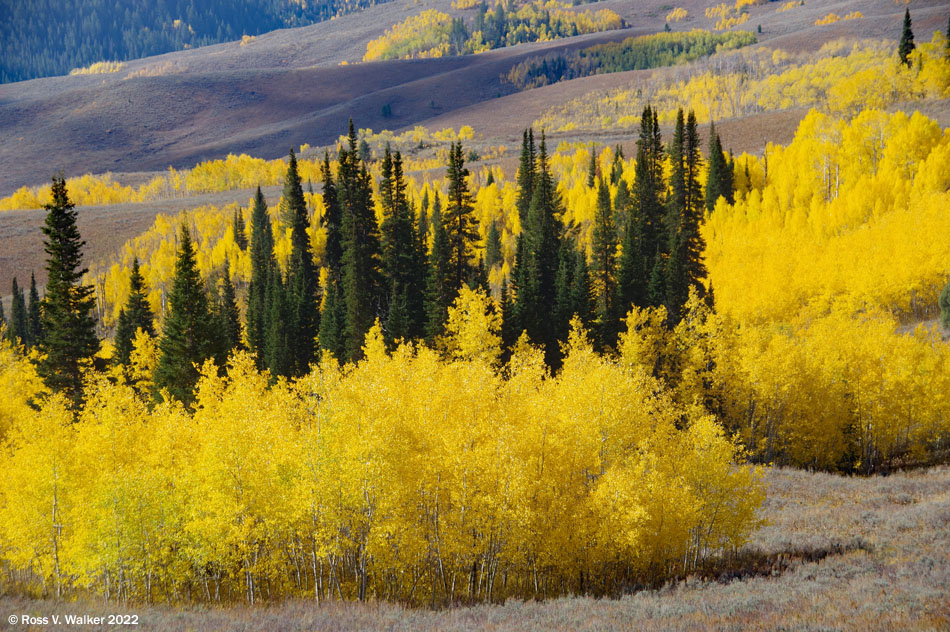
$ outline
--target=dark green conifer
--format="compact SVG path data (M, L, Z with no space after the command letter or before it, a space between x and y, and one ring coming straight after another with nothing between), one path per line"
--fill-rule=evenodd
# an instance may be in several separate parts
M290 330L291 322L291 310L288 298L289 291L283 282L280 271L275 268L272 278L268 284L267 303L267 327L265 332L264 349L264 362L273 379L292 376L293 359L290 347L292 334Z
M288 338L290 375L299 376L306 373L316 357L316 339L319 329L319 314L317 301L318 279L308 233L309 221L295 155L291 149L288 168L284 184L283 203L291 221L291 253L288 263L285 296L287 315L289 319L286 330Z
M19 286L16 276L12 281L11 329L10 332L11 340L26 347L30 347L29 326L29 321L24 292Z
M590 153L590 158L588 166L587 179L587 188L594 188L597 183L597 169L596 152L592 146Z
M456 293L452 285L454 276L451 261L451 247L442 220L438 202L435 202L430 222L432 226L433 234L432 246L429 258L426 292L426 325L425 336L427 340L431 342L442 333L447 316L447 311L455 297Z
M486 238L486 246L485 265L489 270L496 265L503 263L502 258L500 235L496 222L492 221Z
M172 290L169 295L169 307L159 345L159 358L154 378L156 393L160 398L161 389L167 389L170 396L188 404L194 399L193 390L199 376L199 368L206 360L214 355L216 335L206 293L198 273L195 249L187 226L184 222L181 227L181 233Z
M42 304L42 326L44 333L39 349L45 355L36 368L48 387L54 391L63 392L76 407L82 402L82 369L91 365L93 356L99 351L100 342L95 333L93 286L81 284L82 276L88 271L81 264L83 245L76 224L76 214L73 203L69 199L63 177L54 177L51 189L51 203L44 205L47 215L43 231L45 236L44 249L47 255L47 283L45 297Z
M617 235L613 219L613 212L609 189L604 181L600 179L598 185L597 208L594 227L592 248L593 260L593 276L597 297L597 320L598 338L602 349L614 346L617 328L616 266Z
M719 198L723 196L728 204L735 203L732 188L732 175L729 164L723 152L721 142L713 123L710 127L709 164L705 193L705 206L708 212L712 212Z
M326 233L326 240L324 265L333 274L339 275L342 255L341 236L341 226L342 216L337 189L332 174L328 153L325 152L324 160L321 169L323 181L323 187L322 191L325 210L322 220Z
M234 237L235 244L243 251L248 247L248 240L247 240L245 223L242 210L239 208L234 211L234 214L232 220L232 230Z
M345 357L346 321L346 306L342 296L341 286L339 278L332 276L328 279L328 284L325 292L323 310L320 322L319 345L321 349L328 351L338 360L342 361Z
M219 342L216 356L216 361L219 366L225 366L230 355L235 350L242 349L240 316L237 304L235 290L230 278L230 267L226 260L216 300L214 313L215 327Z
M451 145L447 170L448 189L447 202L443 216L443 223L451 251L450 262L453 274L451 291L453 300L464 283L472 276L474 269L471 261L475 242L478 238L475 222L473 204L467 181L469 171L464 164L465 160L461 141Z
M346 308L345 339L345 360L355 360L361 357L365 336L379 315L386 298L384 286L380 272L380 241L373 203L370 176L366 166L359 158L355 130L351 119L348 138L348 148L341 148L337 186L342 214L342 293Z
M671 174L671 194L667 209L666 224L669 237L669 258L666 264L666 305L671 326L678 323L682 315L682 309L687 301L690 287L695 287L702 298L705 290L702 280L707 276L703 259L704 241L699 231L703 216L703 203L698 177L701 166L701 160L695 114L691 111L684 126L682 110L678 114L671 152L672 167Z
M398 151L393 156L387 144L381 167L380 198L383 214L381 229L382 243L382 270L389 288L386 322L387 341L391 343L399 338L407 340L422 337L425 321L424 303L425 285L425 269L420 264L425 255L421 250L413 221L414 213L406 194L406 184L403 176L402 157Z
M535 180L535 170L536 154L532 128L524 131L520 162L517 177L518 196L516 202L520 220L523 225L526 220L533 195L533 184Z
M251 269L251 280L248 290L246 315L248 347L256 356L259 370L265 368L264 349L269 311L268 294L270 281L273 279L277 266L274 256L274 241L271 223L268 215L266 202L259 186L256 192L252 211L250 249Z
M128 300L120 312L115 337L116 359L119 364L128 366L136 333L139 328L151 336L155 335L153 316L147 301L143 278L141 274L138 258L134 257L130 277L130 291Z
M37 288L35 279L35 275L31 271L31 280L29 296L28 315L28 330L30 342L30 346L35 346L39 345L43 338L42 317L41 302Z
M910 67L910 62L909 55L915 50L914 35L912 29L912 24L909 12L909 8L906 8L903 23L902 33L898 48L898 53L900 61L906 66Z
M559 362L559 342L568 332L559 328L557 320L552 317L556 312L557 285L561 240L561 206L554 179L548 163L545 138L542 132L537 158L531 203L520 240L521 255L517 264L516 277L518 281L517 292L514 300L516 317L532 341L544 348L549 365L556 366Z

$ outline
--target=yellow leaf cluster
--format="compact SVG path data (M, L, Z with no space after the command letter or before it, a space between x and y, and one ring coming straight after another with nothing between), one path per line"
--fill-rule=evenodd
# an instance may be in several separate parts
M480 292L466 291L454 306L448 331L454 356L446 360L425 347L402 346L387 354L378 323L367 337L363 362L341 368L329 357L296 383L271 382L243 351L232 358L225 377L210 362L203 368L193 412L173 402L149 408L138 392L120 379L94 378L87 383L86 405L74 419L59 397L18 416L0 460L0 550L7 565L30 572L39 589L63 592L81 588L140 601L248 601L283 596L392 599L419 605L549 596L577 591L607 593L633 576L650 582L693 568L709 556L741 544L757 522L755 514L764 497L757 470L741 464L742 454L711 417L677 405L645 371L595 353L577 322L568 342L564 369L555 377L548 376L541 351L521 340L503 374L495 366L498 348L496 307Z

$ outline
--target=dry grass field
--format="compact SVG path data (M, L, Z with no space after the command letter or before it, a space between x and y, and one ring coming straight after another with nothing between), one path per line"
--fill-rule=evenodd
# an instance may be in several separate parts
M305 600L251 608L240 605L216 608L135 607L86 600L64 603L0 597L0 621L9 629L54 629L8 625L9 614L40 616L75 614L103 615L116 612L138 614L140 631L239 630L246 632L324 630L490 630L494 631L599 630L691 631L696 630L840 630L889 631L950 629L950 468L946 467L872 478L852 478L779 469L768 472L769 494L761 514L769 520L733 560L726 560L703 576L685 578L658 590L643 591L616 599L596 600L582 597L457 608L442 611L410 610L388 603L330 603L317 606ZM105 630L113 627L83 626L84 630Z

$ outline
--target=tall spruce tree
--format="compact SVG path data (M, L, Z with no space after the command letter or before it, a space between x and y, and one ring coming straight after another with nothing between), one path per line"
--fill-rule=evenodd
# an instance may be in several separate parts
M324 160L321 166L323 182L322 192L325 211L323 215L322 222L326 232L326 240L324 260L324 266L338 277L339 276L342 253L341 238L341 211L337 188L334 181L329 158L329 154L325 152Z
M165 388L172 397L187 404L194 400L193 390L199 377L199 368L204 361L212 357L216 350L214 324L206 293L198 272L195 249L187 225L183 222L181 227L179 244L172 289L169 295L169 309L164 322L162 336L159 342L159 357L154 379L157 396L161 397L161 390Z
M241 337L241 331L240 316L234 286L230 279L230 266L226 260L221 280L216 296L214 315L214 325L218 341L215 358L219 366L224 366L233 351L244 347Z
M292 337L291 306L288 297L288 290L282 279L279 269L275 269L268 285L267 298L267 326L265 331L263 352L265 365L270 372L273 380L279 377L287 377L292 374L293 362L292 350L290 348Z
M447 311L457 293L453 289L453 269L451 265L451 247L442 220L438 195L434 203L430 223L432 227L433 237L427 276L426 297L426 324L425 335L427 340L432 341L442 333L447 316Z
M902 33L898 47L898 53L900 61L906 66L910 67L910 54L915 50L914 35L912 29L912 24L908 6L905 10L905 14L903 22Z
M37 288L35 278L35 274L31 273L31 279L29 295L29 303L27 311L28 323L28 330L31 347L39 345L42 340L44 334L42 324L42 315L41 302Z
M344 361L361 358L364 338L378 316L386 295L380 272L380 241L373 203L370 176L365 163L360 160L354 126L351 119L349 127L348 145L340 150L337 187L342 215L342 293L345 305L345 347Z
M617 237L609 188L601 177L598 182L597 206L593 236L592 250L593 260L593 278L597 300L597 326L598 340L602 348L609 348L615 344L618 327L616 284L616 261Z
M670 241L669 256L666 268L666 306L671 325L678 323L682 315L682 309L688 298L690 286L696 288L701 298L706 290L702 281L707 276L703 259L704 242L700 230L703 214L703 202L698 178L701 167L701 159L695 114L691 111L684 126L682 110L677 115L676 129L671 149L671 194L667 209L666 223Z
M522 224L526 221L533 193L533 185L535 180L536 150L534 141L533 130L529 128L524 131L519 167L517 175L517 185L518 193L516 204L520 220Z
M25 298L23 290L19 285L16 277L13 277L12 284L11 327L10 333L11 335L11 340L28 348L31 342L29 334L29 322Z
M382 270L388 284L389 302L387 309L385 333L389 343L401 338L407 340L422 337L425 321L424 305L425 283L425 268L419 263L425 260L421 250L413 221L414 213L407 197L401 155L398 151L394 156L387 144L381 168L380 197L383 214L381 229L382 243Z
M134 339L137 331L141 329L150 336L155 336L153 315L148 304L138 258L134 256L130 277L130 289L129 296L125 305L120 312L115 337L116 360L123 365L129 365Z
M496 222L492 221L489 227L488 233L486 237L486 244L485 265L489 270L496 265L503 263L502 247L499 233Z
M80 282L87 270L81 264L83 245L76 224L77 215L67 193L65 180L61 176L52 178L51 203L44 205L48 213L42 230L45 236L44 247L47 257L47 283L41 318L44 335L39 348L43 356L36 369L50 390L63 392L76 407L82 402L82 370L91 365L93 356L99 351L100 342L95 332L93 287Z
M274 256L274 241L271 223L268 214L266 202L259 186L255 195L252 211L251 222L250 257L251 263L251 279L247 295L246 317L248 346L255 355L258 369L265 369L264 347L269 315L269 304L268 300L269 286L278 268Z
M291 251L287 269L287 277L285 291L286 308L289 319L287 330L289 349L289 369L291 377L306 374L316 357L316 340L319 328L319 313L317 300L318 280L308 233L309 221L295 154L291 149L282 198L286 215L291 219Z
M561 240L560 200L556 189L556 185L548 163L545 138L542 131L535 170L535 180L532 187L532 199L521 236L521 251L515 274L518 282L515 304L516 317L532 341L545 349L546 359L552 367L559 363L559 340L566 336L567 331L559 328L559 324L553 316L556 310L557 288Z
M654 287L651 292L651 278L658 263L662 272L663 258L668 246L668 240L663 222L664 212L663 198L666 186L664 179L664 151L656 111L648 105L643 110L637 147L634 187L626 222L623 228L623 247L618 274L618 296L621 307L620 312L621 318L632 304L640 307L661 305L666 292ZM651 300L651 295L661 297Z
M464 283L473 276L474 270L472 259L474 244L478 237L471 194L466 180L470 173L464 163L465 159L461 142L451 144L446 176L448 181L447 201L443 217L443 221L451 252L450 263L453 272L452 287L452 301Z
M239 208L234 211L232 222L232 231L235 243L242 251L248 248L248 243L245 224L242 210Z
M326 270L326 279L318 340L320 348L331 353L337 360L343 360L345 356L345 304L343 299L341 286L342 248L342 215L339 192L334 180L328 153L325 154L321 169L323 181L323 197L325 209L323 217L323 225L326 231L326 241L324 263Z
M705 206L708 212L712 212L719 198L723 197L729 205L734 203L733 184L732 173L729 162L724 154L719 136L715 130L714 124L710 124L709 163L705 193Z

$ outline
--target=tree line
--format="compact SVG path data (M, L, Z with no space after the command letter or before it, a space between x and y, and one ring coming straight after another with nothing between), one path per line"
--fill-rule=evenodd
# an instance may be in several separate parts
M33 0L29 2L5 2L0 23L0 82L11 82L67 73L72 69L101 61L123 61L200 46L241 39L243 35L256 35L277 29L307 25L374 5L378 0L317 0L313 2L289 2L282 0L256 0L197 2L193 0L157 0L146 3L130 3L117 0Z
M620 42L610 42L577 50L556 52L530 57L515 65L504 77L507 82L523 90L591 75L653 68L684 63L721 51L730 50L756 43L754 34L744 31L716 34L700 30L681 33L667 33L627 38Z
M315 260L308 232L310 219L294 152L290 153L278 221L291 235L291 254L283 271L276 261L273 227L260 188L255 196L248 230L240 212L232 220L236 243L250 254L252 273L245 297L244 322L229 271L202 281L196 266L196 249L186 222L180 229L174 275L161 332L157 332L137 260L132 265L129 296L119 315L115 338L116 361L128 366L138 330L159 337L153 389L159 399L164 391L180 401L191 402L200 364L211 357L223 368L230 353L245 347L274 378L303 376L325 351L343 363L361 359L364 337L377 318L390 349L400 341L423 340L438 349L450 307L463 287L488 289L487 270L501 259L498 226L488 228L484 258L475 254L479 239L462 143L451 144L444 194L438 191L418 209L409 201L401 154L385 149L376 197L371 176L352 124L334 162L326 153L322 164L325 244L322 260ZM524 131L518 177L517 209L522 227L511 277L503 281L496 309L500 317L505 354L523 332L544 350L548 365L557 369L572 317L577 316L593 333L598 349L614 348L621 321L632 306L666 306L671 328L677 324L691 287L702 296L707 294L699 228L708 200L732 196L731 170L714 133L706 193L699 186L701 159L695 116L680 113L670 147L663 146L655 111L645 108L637 153L637 172L633 192L624 186L613 201L603 179L618 176L591 174L590 185L598 190L598 210L590 254L578 247L576 228L562 222L564 210L550 165L543 132L537 144L533 129ZM92 288L81 284L78 232L68 244L68 261L49 259L47 296L40 302L34 281L29 306L17 286L7 335L48 355L57 344L86 342L45 363L44 378L78 402L82 391L79 364L91 362L99 347L92 315ZM63 179L55 180L48 218L75 216ZM59 320L72 313L70 323L53 321L60 301L55 278L67 269L71 298ZM63 227L46 228L49 236L75 230L75 224ZM669 157L674 167L667 181L662 165ZM374 200L382 207L381 221L377 221ZM61 371L71 377L52 378Z

